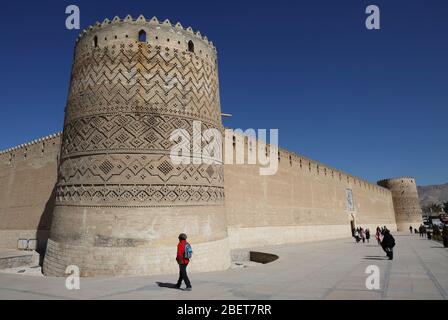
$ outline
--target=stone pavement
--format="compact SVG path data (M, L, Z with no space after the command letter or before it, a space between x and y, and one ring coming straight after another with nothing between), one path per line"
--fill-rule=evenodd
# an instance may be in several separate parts
M165 275L146 277L96 278L81 278L81 289L68 291L65 287L65 279L0 273L0 299L448 299L448 250L438 243L421 238L417 235L403 233L394 235L396 239L395 257L393 261L386 260L383 251L374 241L369 244L356 243L351 239L346 239L258 248L253 250L277 254L281 258L269 264L217 272L191 274L190 278L193 284L193 291L189 292L160 286L156 282L164 284L174 283L177 279L175 275ZM365 272L368 265L377 265L380 270L380 290L367 290L365 283L368 276Z

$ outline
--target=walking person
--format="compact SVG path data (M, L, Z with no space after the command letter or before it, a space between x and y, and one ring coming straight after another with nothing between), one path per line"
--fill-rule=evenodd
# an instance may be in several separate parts
M381 230L379 226L376 228L376 232L375 237L379 246L381 243Z
M427 227L429 228L425 228L426 232L427 239L430 240L431 240L431 225L433 229L434 228L431 224L430 226Z
M394 237L390 234L390 231L386 229L384 233L383 240L382 238L381 245L386 254L389 259L389 260L393 260L393 249L395 245L395 241Z
M177 253L176 260L179 265L179 278L176 287L179 288L181 287L182 281L184 281L186 285L186 291L191 291L192 287L189 279L187 273L187 267L189 263L192 254L192 250L190 244L186 240L188 235L181 233L178 238L179 242L177 248Z
M369 244L370 236L370 230L367 228L365 232L366 236L366 239Z
M358 229L355 229L354 236L354 237L356 241L356 243L359 243L360 240L359 233Z
M365 232L363 228L361 228L360 231L360 235L363 243L365 243L366 237L366 236Z
M444 247L447 248L448 246L448 226L446 225L444 225L442 231L442 238Z
M412 234L412 231L413 229L411 225L409 228L410 233Z

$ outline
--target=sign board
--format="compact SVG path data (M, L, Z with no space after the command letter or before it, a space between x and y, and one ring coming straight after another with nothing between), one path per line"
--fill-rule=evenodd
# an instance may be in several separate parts
M350 211L354 211L354 205L353 198L353 194L351 189L346 189L346 194L347 210Z

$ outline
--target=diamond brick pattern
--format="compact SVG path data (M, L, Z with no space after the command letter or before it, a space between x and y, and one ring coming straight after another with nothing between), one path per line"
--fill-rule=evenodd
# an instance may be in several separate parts
M192 136L193 120L202 121L202 130L214 128L222 130L217 67L211 60L205 60L190 52L182 52L175 48L157 46L150 44L124 43L117 45L78 50L74 62L68 102L66 108L57 190L57 205L130 206L193 205L220 204L224 200L223 169L221 164L174 165L168 156L173 143L169 138L174 129L186 129Z

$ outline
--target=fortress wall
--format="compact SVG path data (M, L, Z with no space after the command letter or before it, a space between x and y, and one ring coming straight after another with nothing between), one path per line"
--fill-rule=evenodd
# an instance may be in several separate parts
M369 227L373 231L377 225L386 225L392 230L396 230L395 219L391 191L299 155L280 149L280 160L278 173L273 176L260 176L258 165L225 165L224 170L226 194L226 208L229 239L231 249L263 245L319 240L350 236L350 221L353 215L357 226ZM56 180L57 160L60 144L60 137L58 136L0 154L0 247L16 248L18 238L35 238L37 234L43 241L47 239L53 205L52 192ZM352 188L355 209L352 213L346 209L346 188ZM189 223L190 227L204 228L196 234L206 233L206 221L199 220L195 223ZM62 248L53 243L50 250L69 250L74 248ZM135 248L136 254L143 248ZM167 253L165 259L172 257Z
M387 225L391 230L396 230L391 191L309 159L284 150L280 150L279 170L275 176L260 176L258 165L226 165L224 169L225 175L227 221L231 248L240 248L258 245L319 240L350 236L350 222L353 213L356 224L373 230L378 225ZM60 135L47 139L0 154L0 240L0 247L16 248L18 238L34 239L38 235L44 242L47 238L53 204L51 200L53 187L56 181L56 169L60 143ZM355 207L355 212L348 212L346 205L346 188L352 188ZM51 250L56 250L54 243ZM198 225L206 226L199 221Z
M279 170L274 176L260 176L258 165L225 165L226 206L230 244L232 248L237 248L328 239L351 236L350 220L354 218L356 226L367 227L374 231L377 225L385 225L395 232L396 228L391 192L386 189L306 158L284 150L279 150L280 154ZM352 189L354 204L354 211L349 211L347 207L346 192L347 188Z
M0 153L0 247L17 248L17 239L38 239L38 245L39 249L45 248L51 224L51 215L54 204L54 197L53 190L56 182L57 172L57 159L59 155L60 141L60 136L58 134L34 141Z

